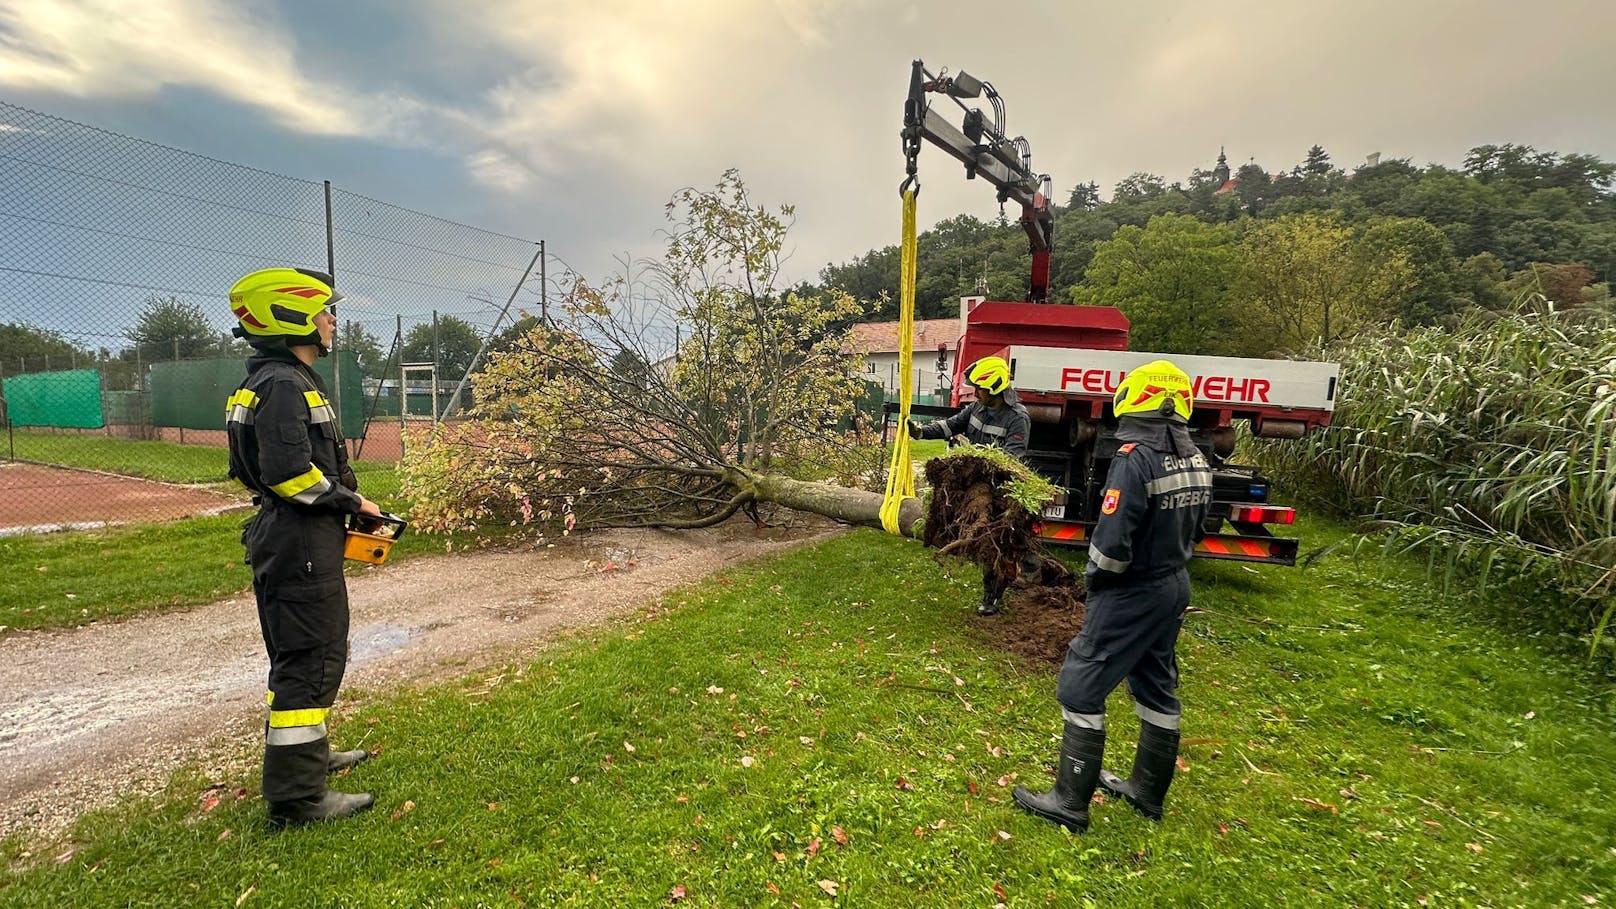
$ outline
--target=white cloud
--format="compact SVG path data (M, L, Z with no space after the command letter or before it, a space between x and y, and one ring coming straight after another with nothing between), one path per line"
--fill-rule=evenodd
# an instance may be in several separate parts
M367 128L355 105L343 103L342 92L309 84L297 71L295 44L280 24L242 4L196 0L79 0L0 0L0 28L8 37L0 47L0 85L14 89L46 91L81 97L149 97L167 86L197 86L262 109L282 125L307 134L358 135Z
M403 59L378 58L373 83L359 73L316 80L299 66L300 36L269 7L238 0L0 0L0 88L139 101L174 85L209 91L253 108L294 134L361 137L440 152L488 191L483 205L524 221L512 231L619 249L651 239L663 199L679 185L706 185L727 167L739 167L761 202L798 202L798 274L897 240L898 127L910 59L991 79L1008 100L1010 131L1032 140L1036 168L1053 173L1057 200L1080 179L1109 187L1132 170L1148 170L1179 180L1227 144L1231 161L1286 168L1319 141L1344 165L1370 151L1452 162L1477 141L1513 141L1616 158L1616 128L1603 111L1613 70L1606 37L1616 25L1616 4L1606 0L1551 0L1522 20L1518 5L1508 2L1349 0L1292 6L1259 0L1231 0L1218 8L1182 0L1130 4L984 4L979 0L770 0L395 0L392 26L429 51ZM921 160L923 223L965 211L986 219L998 212L990 191L933 148ZM431 101L386 86L404 68L434 84ZM569 251L586 271L609 256L593 248ZM365 33L337 36L374 52Z

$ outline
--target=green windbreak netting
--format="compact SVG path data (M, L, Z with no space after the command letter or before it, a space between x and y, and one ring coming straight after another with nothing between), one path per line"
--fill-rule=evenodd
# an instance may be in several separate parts
M218 359L157 363L151 366L151 412L153 425L203 430L225 428L225 400L245 380L245 358L220 358ZM335 357L319 358L314 367L335 399L340 397L342 427L345 434L357 434L362 425L363 391L357 355L349 350L336 355L341 357L342 386L339 397L333 378Z
M5 399L6 417L12 425L69 428L99 428L103 426L100 376L99 371L86 369L18 375L5 378L0 385L0 396Z

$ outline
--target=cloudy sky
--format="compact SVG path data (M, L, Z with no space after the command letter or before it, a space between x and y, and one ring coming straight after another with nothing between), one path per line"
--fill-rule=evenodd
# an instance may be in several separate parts
M654 251L667 197L682 185L710 185L725 168L738 167L760 200L797 204L792 278L813 278L820 267L898 240L901 106L913 58L992 81L1008 102L1008 130L1031 140L1034 168L1052 174L1058 201L1074 183L1093 179L1106 189L1134 170L1182 179L1196 166L1210 167L1221 144L1235 165L1252 158L1272 170L1292 165L1316 142L1349 168L1371 153L1454 164L1471 145L1510 141L1616 159L1616 1L1397 0L1052 2L777 0L0 0L0 99L195 152L341 187L460 221L547 242L552 254L593 276L610 270L614 253ZM921 157L923 224L965 211L987 219L999 210L987 185L967 183L953 160L930 148Z

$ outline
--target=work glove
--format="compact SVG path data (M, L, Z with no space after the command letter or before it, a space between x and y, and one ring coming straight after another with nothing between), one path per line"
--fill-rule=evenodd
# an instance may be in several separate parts
M907 423L907 429L909 437L913 439L924 439L925 424L916 420L909 420Z

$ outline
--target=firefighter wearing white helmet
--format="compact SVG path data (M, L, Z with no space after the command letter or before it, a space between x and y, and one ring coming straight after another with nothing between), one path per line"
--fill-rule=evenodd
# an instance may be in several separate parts
M1189 437L1187 423L1194 409L1190 378L1173 363L1160 359L1135 369L1124 378L1113 400L1118 447L1106 478L1098 522L1091 533L1085 581L1088 593L1084 629L1069 645L1056 688L1065 724L1054 789L1036 794L1017 786L1012 797L1025 810L1078 832L1087 829L1091 796L1099 784L1152 820L1162 819L1164 797L1172 780L1178 750L1181 706L1176 694L1178 678L1175 649L1191 590L1186 564L1201 537L1212 496L1211 466ZM1126 781L1102 770L1106 697L1126 678L1142 726L1132 773Z
M246 275L230 289L230 307L241 325L234 331L255 349L246 364L247 377L226 403L230 474L251 490L260 508L242 533L269 662L262 790L274 825L294 824L345 817L370 807L375 800L369 795L328 792L325 776L369 757L364 750L332 752L325 723L345 670L349 616L343 561L348 514L381 514L377 505L360 495L323 381L311 366L330 349L337 321L327 307L339 298L328 274L300 269L270 268Z
M1031 422L1027 411L1012 387L1009 365L1002 357L990 356L976 361L965 372L966 381L974 388L975 400L948 418L923 424L912 420L908 427L911 437L919 439L943 439L963 435L973 444L999 447L1018 459L1024 459L1027 453ZM994 572L984 572L983 599L977 609L978 615L989 616L999 613L1002 595L1013 579L998 577ZM1044 559L1032 551L1021 564L1019 577L1031 581L1038 577Z

